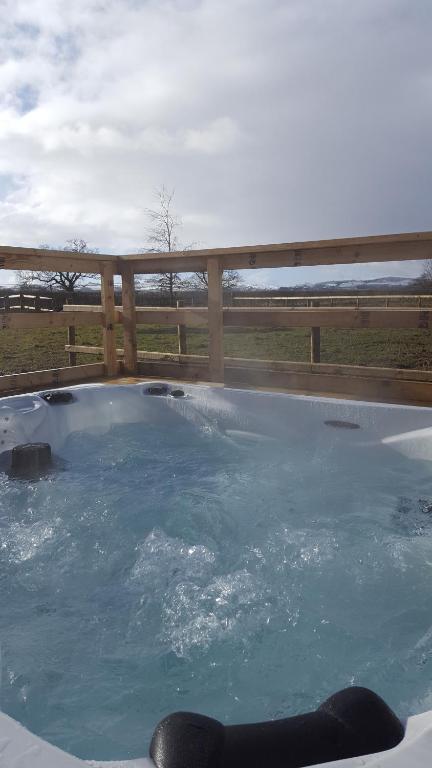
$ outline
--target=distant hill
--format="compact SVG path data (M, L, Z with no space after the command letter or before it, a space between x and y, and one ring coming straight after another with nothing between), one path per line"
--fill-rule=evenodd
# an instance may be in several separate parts
M402 293L406 291L410 292L416 289L417 285L417 278L401 277L395 277L389 276L385 277L363 280L338 280L313 283L309 283L293 286L279 288L278 292L290 294L314 291L318 293L330 292L329 293L345 291L350 292L369 292L376 293L381 290L383 293L392 292L398 292Z

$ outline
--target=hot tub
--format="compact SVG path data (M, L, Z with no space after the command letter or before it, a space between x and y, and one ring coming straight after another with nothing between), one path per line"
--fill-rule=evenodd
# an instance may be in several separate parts
M336 690L357 684L375 689L407 724L404 741L380 756L339 761L337 765L407 765L425 766L432 730L430 674L432 647L432 410L188 385L139 384L124 386L91 385L67 388L70 397L46 398L37 393L0 400L0 496L2 608L0 620L2 667L0 742L7 767L21 754L23 766L83 766L82 759L118 761L114 765L147 766L148 743L156 723L175 709L201 712L226 724L283 718L311 710ZM53 466L27 476L11 472L11 450L30 443L50 444Z

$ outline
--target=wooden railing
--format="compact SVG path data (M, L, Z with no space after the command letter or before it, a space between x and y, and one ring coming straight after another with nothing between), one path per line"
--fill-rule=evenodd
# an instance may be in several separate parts
M53 297L47 296L42 296L38 294L31 294L19 293L0 296L0 311L41 311L41 312L54 310L54 306Z
M362 306L371 306L371 302L375 302L377 306L383 306L388 307L396 301L398 305L402 304L411 304L420 307L427 304L432 306L432 292L428 294L398 294L394 293L380 294L373 294L361 293L344 295L335 293L331 294L276 296L272 295L262 296L233 296L233 302L249 303L253 304L261 302L268 306L272 306L274 302L284 302L286 306L293 305L303 305L307 307L320 306L327 304L331 307L342 303L344 307L349 303L359 308Z
M92 272L101 274L101 306L65 306L63 312L0 313L0 329L10 329L93 326L102 327L103 345L87 349L102 351L104 364L79 365L52 371L0 377L0 392L8 391L105 375L111 377L119 373L153 375L214 382L292 388L304 391L333 392L368 397L432 403L432 375L424 371L403 371L395 369L361 368L357 366L330 366L315 362L307 363L275 362L224 358L224 328L315 328L315 356L319 347L319 328L375 329L432 329L432 310L425 307L222 307L222 274L224 269L243 269L428 259L432 258L432 232L419 233L326 241L190 251L175 253L115 256L35 249L0 247L0 268ZM207 271L208 277L208 307L135 308L134 277L136 273L171 272ZM186 355L184 345L176 356L137 352L137 327L142 324L208 328L208 356ZM114 301L114 275L120 275L122 286L122 307L116 307ZM117 352L115 338L115 324L123 326L123 348ZM83 345L76 345L70 337L67 352L74 355L84 352Z

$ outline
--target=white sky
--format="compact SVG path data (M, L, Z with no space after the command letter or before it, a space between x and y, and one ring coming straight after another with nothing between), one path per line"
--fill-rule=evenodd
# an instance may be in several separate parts
M154 205L153 190L163 184L175 190L176 209L183 218L182 240L209 247L432 229L432 148L432 2L426 0L138 0L0 0L0 243L15 245L63 244L75 236L106 252L132 252L146 244L144 208ZM367 265L326 269L262 270L245 279L275 285L327 279L419 273L419 264Z

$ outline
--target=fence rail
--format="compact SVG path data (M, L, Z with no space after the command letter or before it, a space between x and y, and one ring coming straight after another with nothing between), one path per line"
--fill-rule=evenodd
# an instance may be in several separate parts
M222 274L224 269L244 269L432 259L432 231L338 240L199 250L176 253L115 256L0 246L0 268L89 272L101 275L101 305L66 305L63 312L21 311L3 310L0 314L0 329L68 328L67 352L76 363L76 354L103 350L103 364L79 365L52 371L0 377L0 392L6 392L28 387L45 386L47 381L67 382L102 375L112 377L119 373L152 375L235 384L292 388L307 391L330 392L413 402L432 403L432 380L422 371L409 371L408 376L396 369L361 369L357 366L325 366L319 362L321 328L374 329L398 329L407 328L427 330L432 329L432 307L365 307L360 304L353 306L324 307L316 304L324 297L306 297L310 306L260 307L223 307ZM311 363L289 363L225 358L223 348L224 328L292 328L305 327L311 329ZM139 273L171 272L206 271L208 276L208 307L135 307L134 274ZM177 326L179 338L179 353L176 358L163 356L149 357L149 353L137 351L137 326L142 324ZM209 341L207 357L186 355L186 328L207 328ZM103 345L85 350L75 343L75 326L98 326L102 329ZM122 306L116 308L114 298L114 277L120 275L122 287ZM121 352L116 349L115 327L122 324L124 343ZM420 303L424 295L416 296Z
M38 294L29 294L19 293L0 296L0 312L17 311L54 311L54 304L53 297L47 296L42 296ZM47 301L50 306L45 306Z
M428 300L432 305L432 293L426 294L397 294L393 293L381 294L373 294L361 293L345 295L335 293L333 294L327 294L287 296L233 296L233 302L255 303L262 302L270 306L275 302L284 302L287 306L291 303L300 304L304 303L306 307L317 306L321 306L323 302L328 302L330 306L336 306L338 302L349 302L358 308L362 305L370 306L367 302L375 301L380 302L381 300L383 306L389 307L391 301L415 302L419 308Z

